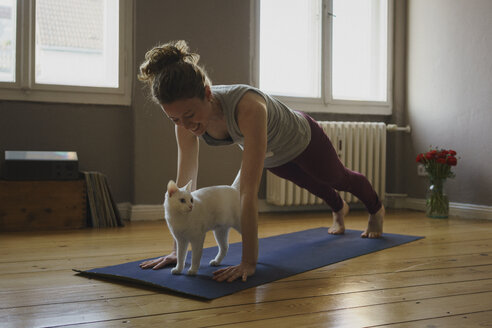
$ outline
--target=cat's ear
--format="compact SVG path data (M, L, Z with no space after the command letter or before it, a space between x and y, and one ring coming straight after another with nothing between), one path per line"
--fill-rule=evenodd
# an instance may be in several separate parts
M172 197L173 194L179 190L179 189L176 184L173 180L170 180L168 184L167 189L169 197Z
M191 192L192 186L192 180L191 180L186 184L185 189L190 192Z

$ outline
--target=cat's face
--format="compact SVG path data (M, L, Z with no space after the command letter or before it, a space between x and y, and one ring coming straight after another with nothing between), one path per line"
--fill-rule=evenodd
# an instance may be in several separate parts
M193 198L191 192L191 187L192 183L191 181L185 186L181 188L178 188L175 182L171 180L168 184L167 191L168 203L171 208L179 211L185 213L191 212L193 208Z

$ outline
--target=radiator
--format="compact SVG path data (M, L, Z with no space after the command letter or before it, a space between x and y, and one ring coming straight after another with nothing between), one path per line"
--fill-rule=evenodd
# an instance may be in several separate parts
M332 142L342 163L351 170L359 172L366 176L372 185L381 200L383 200L385 195L386 160L386 124L379 122L341 122L321 121L319 123ZM266 182L267 190L267 202L274 205L281 206L288 206L311 205L324 204L323 200L317 197L287 180L278 177L267 170ZM340 192L340 196L348 203L355 203L360 201L356 197L347 192Z

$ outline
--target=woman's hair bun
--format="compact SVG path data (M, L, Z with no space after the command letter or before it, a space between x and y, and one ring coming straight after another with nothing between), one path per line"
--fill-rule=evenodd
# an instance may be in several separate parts
M179 63L188 63L194 65L198 63L200 56L195 53L190 53L188 45L183 39L178 41L172 41L165 44L159 45L148 51L145 55L145 60L140 67L140 72L138 76L139 80L146 82L151 83L155 77L163 71L165 67Z
M171 42L157 46L147 52L145 56L145 61L141 64L138 78L149 86L152 98L156 103L161 104L170 103L176 100L197 97L204 100L206 87L211 86L211 82L203 68L198 65L199 55L195 53L191 53L185 40Z

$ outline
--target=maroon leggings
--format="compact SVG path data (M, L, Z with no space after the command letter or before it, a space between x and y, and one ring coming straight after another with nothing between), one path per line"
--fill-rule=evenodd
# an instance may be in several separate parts
M343 202L337 191L344 191L349 192L356 196L365 206L370 214L375 214L382 206L378 196L365 176L357 172L352 171L346 168L341 162L331 142L319 124L307 114L300 112L309 122L311 129L311 140L306 149L297 157L286 164L268 169L272 173L280 177L291 181L302 188L306 189L311 193L322 199L331 207L334 212L340 211L343 207Z

